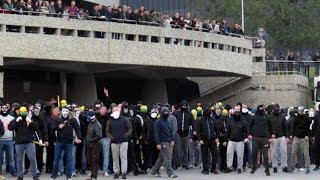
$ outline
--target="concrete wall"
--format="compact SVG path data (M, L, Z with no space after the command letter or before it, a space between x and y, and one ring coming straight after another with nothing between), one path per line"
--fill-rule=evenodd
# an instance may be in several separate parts
M236 74L240 76L251 76L252 58L250 54L251 50L251 42L247 40L239 38L223 36L218 34L179 30L168 28L153 27L115 23L110 23L95 21L83 21L70 19L70 20L56 18L12 15L6 15L0 14L0 26L2 26L2 31L0 34L1 41L7 46L0 48L0 53L3 57L30 58L65 61L71 61L97 63L119 64L153 66L184 68L188 68L226 73ZM87 38L83 38L75 36L55 36L43 35L43 27L51 27L57 29L57 35L63 29L74 30L76 36L78 30L84 30L93 35L95 31L100 31L105 33L105 39ZM27 26L40 27L39 34L14 33L4 32L6 25L16 25L21 26L22 30ZM136 41L116 40L111 38L113 32L120 33L124 38L127 34L136 36ZM173 45L175 39L186 40L191 40L195 46ZM143 35L147 37L148 41L144 42L137 41L139 35ZM151 43L151 37L158 37L162 41L159 43ZM166 37L171 38L171 44L163 43ZM203 42L209 42L210 48L203 48ZM218 45L222 45L224 49L222 51L217 49ZM231 51L233 45L240 53ZM17 40L19 40L19 48L17 48ZM198 47L199 42L202 46ZM44 53L35 53L37 52L46 52ZM224 63L221 63L222 59Z
M283 107L288 106L306 105L306 99L308 83L308 79L306 77L299 75L279 75L259 76L253 75L253 78L248 78L242 79L225 87L211 93L193 101L194 104L198 101L201 101L205 103L211 103L221 101L225 104L231 104L233 105L238 102L246 103L250 106L255 107L260 104L271 104L272 102L276 102L280 103Z
M168 102L168 97L167 92L166 81L164 80L145 80L144 83L142 95L143 102L147 104L162 103L164 104Z

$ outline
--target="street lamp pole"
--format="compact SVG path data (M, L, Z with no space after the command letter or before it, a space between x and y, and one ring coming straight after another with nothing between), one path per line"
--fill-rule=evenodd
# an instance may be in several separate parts
M241 0L241 13L242 19L242 23L241 27L242 25L242 30L245 31L244 28L245 30L244 21L244 0Z

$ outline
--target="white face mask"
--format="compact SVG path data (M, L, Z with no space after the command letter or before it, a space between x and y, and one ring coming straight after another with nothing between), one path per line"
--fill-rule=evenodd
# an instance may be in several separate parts
M248 113L248 109L246 108L242 108L242 112L244 113Z
M67 118L69 114L69 110L64 108L64 110L63 108L61 113L63 118Z
M309 117L314 117L314 111L309 111Z
M130 111L130 115L133 116L134 116L134 113L131 109Z
M80 114L80 110L76 110L78 111L75 111L74 117L77 119L79 119Z
M120 116L120 111L116 111L112 113L111 116L112 117L115 119L118 119Z
M151 115L151 119L152 117L153 119L157 117L157 113L152 113Z
M123 110L124 113L128 113L129 111L129 109L125 108Z

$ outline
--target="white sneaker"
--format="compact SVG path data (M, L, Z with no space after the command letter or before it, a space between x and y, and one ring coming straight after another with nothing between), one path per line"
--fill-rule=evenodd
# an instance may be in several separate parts
M304 171L304 168L299 168L299 171Z
M91 173L92 172L88 173L88 176L91 177Z
M109 176L108 172L105 172L103 176L105 177L109 177L110 175Z

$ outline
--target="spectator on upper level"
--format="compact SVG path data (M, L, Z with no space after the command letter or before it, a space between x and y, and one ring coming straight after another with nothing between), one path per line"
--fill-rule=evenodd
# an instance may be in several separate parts
M285 60L285 57L283 53L281 51L278 58L278 60Z
M48 8L47 3L46 1L43 1L40 6L39 9L40 12L45 14L42 15L49 13L47 12L49 12Z
M163 25L163 21L162 12L160 11L156 11L156 13L155 22L159 24L159 26L162 26Z
M38 0L34 2L32 8L34 12L40 12L40 3ZM34 13L33 15L40 15L38 13Z
M112 10L115 14L117 12L118 8L117 4L114 3L112 6Z
M185 26L186 28L191 27L192 18L191 17L191 13L187 12L189 13L186 13L186 15L184 19L185 23Z
M49 15L47 15L53 17L54 15L52 14L56 14L55 3L55 1L53 0L51 0L49 5L48 6L48 11Z
M269 50L267 50L265 60L274 60L274 58L272 54Z
M100 5L95 5L90 13L90 16L99 17L100 17L99 6Z
M102 4L98 5L98 9L100 16L100 17L105 18L106 16L106 12L102 5L100 5Z
M185 24L184 17L182 16L180 16L179 20L178 25L181 29L185 29Z
M33 11L33 9L32 0L28 0L26 4L26 11ZM29 13L27 14L31 15L31 13Z
M294 53L289 51L288 53L287 60L290 61L294 61L295 60Z
M258 48L264 48L265 46L265 40L261 37L257 38L257 41L255 43L255 47Z
M305 61L312 61L312 57L310 53L308 52L310 51L306 51L304 56L303 59Z
M173 21L171 23L173 26L173 28L179 28L180 14L179 13L175 13L175 16L173 17L172 18Z
M55 11L56 9L56 14L57 12L60 17L62 15L64 11L64 6L63 8L62 1L60 0L58 0L56 4Z
M84 10L83 8L80 8L77 14L77 19L82 20L87 20L88 19L88 15L87 14Z
M302 58L300 53L299 50L296 54L295 59L295 61L300 62L302 61Z
M205 20L203 24L202 25L202 31L205 32L211 32L212 30L209 24L209 20Z
M119 6L117 11L114 15L114 18L117 19L124 19L124 16L123 11L121 6Z
M20 4L18 0L13 0L13 6L15 11L19 11L20 9ZM14 12L14 14L15 14L19 12Z
M318 51L313 58L313 61L320 62L320 53Z
M145 7L143 6L141 6L139 10L139 14L143 12L145 12Z
M2 4L2 8L8 12L15 10L14 9L13 2L12 4L11 0L7 0Z
M145 17L147 22L154 22L154 20L153 11L151 14L149 11L145 11Z
M234 34L244 35L244 33L240 25L239 24L235 24L231 32Z
M79 9L78 8L76 5L76 2L73 0L71 1L71 5L68 9L68 13L70 17L71 18L75 19Z
M163 27L168 28L172 27L171 26L171 22L173 21L171 17L166 13L163 15Z
M20 9L18 10L22 13L21 14L27 15L27 13L23 11L27 11L26 2L24 0L20 0L20 4L19 5Z
M143 11L142 13L141 11L138 17L138 21L140 24L144 24L142 23L146 21L145 12Z
M125 5L122 6L122 12L125 20L126 18L127 20L128 7Z
M112 7L110 6L108 6L105 14L107 21L111 21L112 17L113 19L114 14L112 10Z
M193 17L192 21L191 22L191 26L193 30L196 26L198 20L197 17Z
M69 15L68 9L66 6L63 12L62 17L62 18L69 19L70 13Z
M135 9L131 16L131 19L129 19L137 22L139 21L139 10L137 9Z

